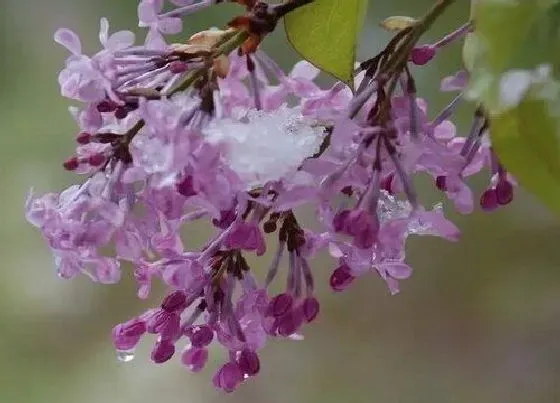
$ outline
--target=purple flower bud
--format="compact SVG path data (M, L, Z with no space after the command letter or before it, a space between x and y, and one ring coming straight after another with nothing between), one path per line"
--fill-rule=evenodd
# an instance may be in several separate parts
M345 227L346 224L345 224L349 214L350 214L350 210L344 210L339 212L334 216L333 221L333 227L335 231L336 232L340 232L344 231Z
M171 313L165 323L161 328L158 333L160 334L162 340L167 340L176 341L181 335L180 315L176 313Z
M344 290L353 282L355 278L350 272L350 268L346 265L342 265L333 271L329 282L331 287L334 291L339 292Z
M141 335L145 332L146 328L144 322L136 321L133 320L126 323L117 325L113 328L112 333L112 338L114 346L118 350L130 350L134 348L138 343L140 341Z
M98 103L96 108L100 113L113 112L117 107L117 106L114 102L106 100Z
M387 176L381 181L380 186L381 189L384 190L390 194L394 194L393 189L392 191L392 186L394 178L394 174L391 174Z
M215 387L223 390L226 392L233 392L237 387L243 380L243 374L237 363L233 362L228 362L221 367L216 373L213 378L213 383Z
M421 66L426 64L433 59L436 53L436 48L430 45L422 45L424 46L417 47L413 49L410 56L412 62L417 65Z
M73 171L77 169L79 165L79 161L78 161L77 157L71 157L63 163L63 166L65 170L69 171Z
M76 138L76 142L79 144L84 145L90 143L92 137L90 133L84 132L80 132Z
M129 111L126 107L122 106L119 106L115 111L115 118L120 119L118 120L123 119L127 117Z
M436 181L436 187L441 191L447 191L446 180L446 178L447 177L439 175L441 176L437 176Z
M175 352L175 346L169 340L163 340L156 343L153 349L151 354L151 358L154 363L159 364L163 363L171 359Z
M201 371L204 367L208 360L208 350L205 348L191 347L184 351L181 357L181 363L193 372L197 372Z
M163 310L158 310L148 319L147 324L147 332L153 334L160 333L168 321L169 321L172 314Z
M88 162L90 166L96 167L101 166L106 160L106 156L100 153L97 153L90 156L89 155Z
M146 331L146 324L143 320L137 319L133 319L129 321L122 324L122 331L123 335L131 337L132 336L139 336L143 335Z
M318 300L314 297L307 297L302 304L302 308L305 320L308 323L312 322L318 314L320 310L320 305Z
M188 69L188 64L184 62L179 61L175 61L171 63L170 62L169 67L170 71L174 74L180 74L186 72Z
M257 374L260 370L260 361L258 356L256 352L248 350L244 350L240 352L237 361L240 369L242 373L249 376L253 376Z
M234 221L236 217L235 210L231 209L229 210L220 211L220 219L213 219L213 225L221 229L227 229Z
M481 196L480 201L480 205L483 210L489 212L495 210L499 205L497 193L495 189L487 189Z
M186 308L186 296L183 291L177 290L166 296L161 306L164 311L171 313L177 311L181 311Z
M191 343L194 347L199 347L197 348L208 346L212 341L214 337L214 333L211 327L207 325L200 326L195 326L191 331L190 337Z
M286 313L292 308L293 302L293 298L291 294L286 293L282 293L273 298L270 302L267 308L267 313L272 316L276 317L280 317Z
M304 315L302 309L294 309L278 319L278 327L277 331L279 335L286 337L293 334L300 328L304 321Z
M277 229L277 223L274 221L268 221L263 224L263 229L265 233L269 234L275 232Z
M505 205L509 204L513 200L514 194L513 185L505 179L503 180L499 180L496 186L495 190L497 201L500 205Z
M181 194L186 197L190 197L195 195L198 193L197 192L194 188L193 177L190 175L188 175L180 182L176 184L176 190Z

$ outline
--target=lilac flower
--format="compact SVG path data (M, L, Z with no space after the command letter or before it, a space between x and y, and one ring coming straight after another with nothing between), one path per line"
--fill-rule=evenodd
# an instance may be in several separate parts
M75 33L68 29L62 28L56 31L54 37L56 42L67 48L73 54L66 60L66 68L59 74L59 82L63 96L85 102L101 101L106 97L106 93L115 98L112 86L109 68L111 61L114 52L123 50L131 46L134 41L134 34L129 31L122 31L109 35L109 24L107 18L101 18L100 25L99 39L104 48L104 50L91 57L82 54L81 41Z
M26 219L40 231L52 251L59 277L68 279L82 273L99 283L118 283L123 261L132 265L139 298L147 299L154 281L163 283L167 291L160 305L114 327L111 338L121 360L130 361L141 338L153 338L151 360L160 365L177 356L191 372L204 371L211 346L220 345L224 358L212 381L216 387L229 393L261 371L260 351L271 338L303 339L301 334L321 313L313 262L318 253L327 251L333 259L329 286L335 292L345 291L362 275L373 274L385 282L390 294L396 294L413 272L405 254L409 236L437 236L453 242L459 240L459 229L444 217L441 203L427 209L414 188L414 176L422 173L434 178L434 187L454 203L457 210L465 214L474 210L474 195L466 180L489 166L488 188L480 197L480 206L488 212L513 200L515 182L492 150L486 116L478 109L469 133L461 137L450 119L461 101L461 94L432 119L427 102L419 96L410 69L379 68L392 57L393 48L356 66L355 93L342 81L322 89L315 81L320 71L307 62L299 61L288 74L262 51L249 52L245 34L261 40L264 32L251 32L275 17L264 3L250 0L237 1L249 10L241 31L206 31L195 34L184 43L166 45L163 35L182 31L182 17L214 2L208 1L174 0L175 9L164 11L164 0L142 0L138 7L139 25L150 28L144 45L134 46L134 35L126 30L109 35L108 21L102 18L99 39L104 48L92 56L83 55L79 37L67 28L56 31L55 40L72 52L59 76L62 95L84 103L69 110L77 123L75 154L63 163L64 168L85 178L62 192L36 196L32 192L25 203ZM467 25L436 44L413 48L409 60L419 65L427 63L442 46L471 29ZM212 224L212 233L202 246L193 245L189 224L200 219ZM261 279L246 258L251 253L262 259L267 250L271 252L266 273ZM441 83L444 91L463 89L469 76L461 72ZM299 207L305 207L316 220L314 230L301 225Z
M452 76L446 77L442 80L441 85L441 90L446 92L459 91L465 89L468 83L469 77L469 73L465 70L460 70Z
M149 32L146 39L146 45L148 49L158 49L165 48L166 44L162 34L176 34L182 31L182 21L180 18L172 17L162 17L159 15L163 9L164 4L164 0L141 0L138 6L138 11L139 27L149 27Z
M67 29L59 29L55 34L55 41L67 48L73 54L66 60L66 67L59 75L58 79L60 86L62 95L68 98L78 100L84 102L92 102L105 99L105 91L108 84L102 73L95 66L90 58L81 54L81 43L77 35Z

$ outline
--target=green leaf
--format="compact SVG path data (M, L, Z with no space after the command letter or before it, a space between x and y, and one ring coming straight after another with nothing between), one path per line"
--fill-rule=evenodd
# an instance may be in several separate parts
M560 72L560 0L475 0L472 13L475 21L476 32L467 38L463 51L464 64L472 74L470 97L484 102L487 107L493 111L501 108L498 92L500 76L505 72L514 69L525 69L532 70L542 64L550 64L556 72Z
M288 14L285 18L285 27L288 39L296 51L306 60L310 62L320 69L353 86L353 74L358 36L362 28L367 8L368 0L315 0L315 1Z
M540 99L528 99L523 101L515 108L492 118L491 127L492 143L500 158L503 163L527 190L531 191L553 210L560 214L560 116L553 116L554 110L550 108L549 101Z
M484 105L491 117L490 134L493 146L504 165L519 180L520 184L537 196L552 209L560 214L560 83L557 78L560 71L560 0L476 0L472 10L476 31L466 43L463 52L465 63L471 71L471 80L467 95Z

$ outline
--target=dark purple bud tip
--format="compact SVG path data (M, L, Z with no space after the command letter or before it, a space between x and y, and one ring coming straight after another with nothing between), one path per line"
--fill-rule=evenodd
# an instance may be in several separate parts
M97 106L97 110L102 113L111 112L113 112L117 107L117 106L114 102L105 100L107 101L101 101Z
M81 132L76 138L76 143L84 145L90 143L90 142L92 138L91 134L86 132Z
M392 185L394 177L393 173L382 179L380 184L380 188L384 190L390 194L393 194Z
M255 376L260 370L260 361L258 356L256 352L248 350L244 350L240 352L237 360L239 368L243 374L250 376Z
M202 370L208 360L208 350L205 348L201 348L191 347L184 351L182 355L181 360L182 364L188 368L193 372L198 372Z
M317 316L320 310L320 305L318 300L314 297L308 297L303 301L302 308L305 320L308 323L312 322Z
M270 302L268 306L267 312L269 313L269 316L279 317L285 314L292 308L293 302L293 298L291 294L286 293L282 293L273 298Z
M489 212L495 210L499 205L497 193L495 189L487 189L481 196L480 201L480 205L483 210L487 212Z
M497 198L497 202L501 205L506 205L510 203L513 199L514 195L514 191L513 186L509 181L505 180L501 180L497 183L495 191Z
M126 118L129 112L129 111L126 107L122 106L119 106L115 111L115 117L120 120Z
M186 296L184 292L177 290L166 296L161 306L163 310L171 313L186 308Z
M100 166L106 161L106 157L102 154L101 153L97 153L90 156L89 156L88 160L88 164L94 167L96 167Z
M79 162L77 158L76 157L72 157L64 162L63 165L64 169L68 171L73 171L77 169L79 165Z
M335 215L333 219L333 225L335 232L339 232L344 231L346 223L346 221L350 213L350 210L342 210Z
M220 219L213 219L212 221L214 226L215 226L221 229L226 229L232 224L236 217L236 215L235 210L231 209L233 210L225 210L220 212Z
M441 191L447 191L446 181L446 177L444 176L438 176L436 179L436 187Z
M430 45L425 45L418 47L414 48L411 53L410 59L414 64L419 66L424 65L431 61L434 57L436 53L436 48Z
M199 347L197 348L208 346L212 341L214 337L214 333L211 327L207 325L197 326L193 327L192 332L190 336L191 343L193 347Z
M275 221L268 221L263 224L263 229L265 233L272 233L276 231L277 229L277 225Z
M193 177L189 175L188 175L180 182L176 184L176 190L181 194L186 197L188 197L196 195L197 193L194 188Z
M355 277L351 274L348 266L344 265L334 270L330 278L329 282L332 289L337 292L340 292L344 290L354 281Z
M341 193L347 196L351 197L353 195L353 191L352 186L345 186L341 191Z
M186 72L188 69L188 64L180 61L175 61L171 63L170 62L169 67L170 71L174 74L180 74Z
M163 363L171 359L175 352L175 346L169 340L164 340L156 343L153 350L152 349L151 358L154 363L159 364Z

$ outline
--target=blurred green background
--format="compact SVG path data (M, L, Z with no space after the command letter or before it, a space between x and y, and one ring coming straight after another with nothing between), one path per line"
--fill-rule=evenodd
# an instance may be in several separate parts
M463 241L453 245L437 239L410 239L408 258L415 269L414 277L403 284L401 296L390 297L380 279L373 276L364 278L343 295L331 295L326 288L331 265L318 260L313 266L322 290L322 312L315 325L306 329L304 342L271 341L262 355L262 374L241 387L238 392L228 396L214 390L209 380L217 362L212 362L204 374L192 375L175 360L161 367L149 363L149 344L144 342L133 363L117 363L109 337L111 326L150 307L150 303L137 301L129 267L122 284L111 286L93 285L86 277L67 282L57 279L49 251L38 233L23 220L23 203L30 186L41 192L60 189L77 179L61 170L61 162L71 154L76 128L67 112L68 102L60 97L56 78L67 52L52 41L52 33L61 25L79 32L88 52L96 51L99 17L108 16L114 29L136 29L136 0L3 0L1 10L2 50L0 60L0 183L2 191L0 236L2 271L0 290L0 403L93 403L212 402L217 401L274 403L297 402L404 402L489 402L560 402L560 224L531 197L519 191L514 205L490 215L478 212L468 218L450 214L463 231ZM360 53L364 57L376 54L389 36L376 27L388 15L421 15L432 0L376 1L370 9ZM439 79L456 71L460 65L460 47L447 49L433 65L417 74L420 95L431 100L432 117L451 95L438 93ZM185 22L185 36L207 27L223 25L236 9L230 5L198 14ZM459 1L430 33L434 40L462 23L468 15L468 1ZM280 29L263 47L288 68L296 59ZM465 132L471 108L466 108L459 120L459 128ZM482 176L473 186L480 191L488 180ZM190 236L204 236L204 230L196 228ZM434 194L426 193L427 200L435 200Z

